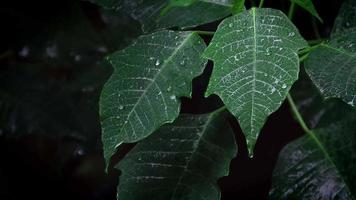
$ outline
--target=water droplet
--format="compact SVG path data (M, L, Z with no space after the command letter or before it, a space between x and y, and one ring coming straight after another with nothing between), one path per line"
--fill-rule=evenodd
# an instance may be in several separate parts
M272 95L276 90L276 88L274 87L272 87L271 92Z
M264 76L267 77L267 73L264 73Z
M156 66L160 65L160 61L158 60L157 59L155 64Z
M176 100L176 96L175 95L171 95L170 98L172 100Z
M172 91L170 90L172 89L170 85L167 89L167 91Z
M125 107L123 105L119 105L119 109L121 110Z
M77 63L78 62L81 60L81 55L75 55L74 59Z
M29 47L27 46L25 46L20 50L19 55L22 57L27 57L29 54Z
M346 22L346 27L349 27L350 25L350 23L348 22Z
M233 25L231 22L229 25L230 29Z
M280 46L279 51L282 51L284 49L281 47Z
M287 86L288 85L284 84L282 86L283 89L287 88Z
M148 59L153 60L154 60L154 57L151 57Z
M295 34L295 32L291 32L287 35L290 37L294 36Z
M180 63L180 65L184 65L185 63L185 61L183 59Z
M124 124L127 124L129 122L126 120L125 119Z
M349 101L348 104L352 106L354 105L353 100L351 101Z

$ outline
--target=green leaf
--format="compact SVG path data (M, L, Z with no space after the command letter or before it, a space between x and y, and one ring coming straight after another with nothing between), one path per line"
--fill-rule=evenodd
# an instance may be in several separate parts
M125 12L130 15L135 19L141 22L143 31L146 32L150 32L154 30L174 27L178 27L182 29L193 27L218 20L230 14L232 6L232 0L196 0L196 2L184 0L178 1L187 3L192 2L191 4L184 4L187 6L170 6L170 0L117 0L113 1L109 0L91 0L108 8L114 9Z
M306 42L300 35L297 29L283 13L277 10L271 9L260 9L252 8L252 9L226 19L220 24L209 46L204 52L204 56L213 60L215 64L210 82L208 87L207 94L218 94L230 111L238 118L241 127L246 136L250 154L252 154L252 150L260 130L265 122L266 118L279 107L287 95L289 89L298 77L299 67L298 50L307 46Z
M120 180L120 184L118 188L118 196L120 200L134 200L149 199L162 200L173 199L196 200L216 200L220 199L220 191L216 183L218 178L228 175L230 161L236 156L237 148L233 132L224 113L216 112L212 114L194 115L183 114L172 124L165 125L152 135L136 145L134 149L120 162L117 168L123 171Z
M282 151L273 174L272 183L272 188L270 194L270 199L295 199L302 200L317 199L321 200L338 199L348 200L349 199L355 199L356 191L356 131L356 112L350 108L345 111L343 104L338 104L334 102L329 102L328 104L332 103L332 109L325 109L317 128L312 131L315 133L310 133L287 145ZM334 113L340 113L339 118L335 119L334 117L330 118Z
M305 63L305 67L307 72L313 81L325 98L334 98L332 97L340 98L351 106L355 106L356 100L356 44L356 36L355 38L356 28L344 34L334 38L328 44L323 44L316 50L309 55L309 57Z
M351 27L356 27L356 1L352 0L345 0L341 7L339 11L339 14L336 19L334 25L333 30L333 34L338 34Z
M116 53L108 57L108 61L111 63L115 70L110 79L103 88L100 103L100 111L102 127L102 138L104 150L104 156L107 162L114 153L116 147L123 143L129 143L138 141L146 137L163 124L171 122L177 117L180 109L179 97L191 95L191 84L193 78L202 73L207 60L200 58L205 46L203 41L196 33L190 32L159 31L153 34L139 37L136 42L123 50Z
M234 0L233 8L232 9L232 13L234 14L238 14L246 10L244 4L245 4L245 0Z
M318 19L320 22L324 22L323 21L316 10L313 4L312 0L289 0L293 3L295 3L303 8Z

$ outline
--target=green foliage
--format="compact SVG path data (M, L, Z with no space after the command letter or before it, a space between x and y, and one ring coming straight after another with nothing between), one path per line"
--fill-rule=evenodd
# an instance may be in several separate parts
M258 135L267 117L279 107L286 96L291 86L298 79L299 65L297 53L299 49L305 48L307 45L306 41L301 37L297 29L282 12L271 9L257 9L253 8L238 15L225 19L220 25L212 41L204 53L204 56L213 60L215 65L206 95L215 94L220 96L230 111L238 118L241 127L246 136L250 154L251 154Z
M118 164L117 168L122 170L122 174L118 191L118 197L123 200L139 200L147 198L160 200L173 199L196 200L214 200L220 198L220 192L216 182L218 178L228 175L230 161L237 154L237 149L234 139L234 135L230 126L225 117L226 113L219 111L210 114L196 115L183 114L171 124L165 125L145 140L137 144L133 150Z
M282 151L273 174L272 188L270 194L270 199L354 199L356 192L356 176L355 169L356 165L354 161L356 154L356 112L348 106L339 101L319 102L320 98L316 96L313 100L308 100L309 97L298 99L300 103L309 102L309 105L304 105L305 111L317 107L314 112L304 112L303 118L308 119L315 128L306 135L286 146ZM310 85L304 85L305 87L300 87L309 91Z
M179 97L191 95L192 79L202 73L206 60L201 58L201 54L205 48L205 44L199 36L193 32L183 32L161 31L152 34L139 37L135 42L123 50L113 54L107 58L115 70L111 77L102 90L100 105L100 111L102 127L102 137L104 149L104 155L107 162L115 152L115 148L121 144L134 142L145 138L164 123L172 122L179 115L180 105Z
M315 17L321 22L323 22L323 21L316 10L313 4L312 0L290 0L291 2L296 4L300 6L304 9L310 13Z
M168 0L117 0L113 1L107 0L91 0L108 8L117 10L129 14L135 19L141 22L143 31L146 32L150 32L154 30L174 27L178 27L181 29L185 29L218 20L230 14L232 5L232 0L198 0L195 2L191 0L177 0L173 1ZM176 5L178 1L180 5L184 5L186 6L171 6L172 1Z
M122 171L117 195L121 199L220 199L220 192L216 184L217 178L227 175L229 163L236 153L236 146L232 129L226 118L228 110L234 115L246 137L248 152L252 155L257 138L269 115L276 111L287 97L293 113L306 134L289 145L282 151L273 178L273 185L270 195L270 199L330 199L335 196L341 199L351 199L355 192L355 155L356 139L355 134L356 114L354 108L338 100L324 101L318 90L326 97L336 97L354 106L356 94L356 55L354 18L356 9L355 1L349 0L343 5L337 18L330 41L310 47L288 17L279 10L267 8L252 8L246 11L242 0L96 0L96 2L115 11L123 11L141 23L144 32L170 28L186 29L221 19L232 14L221 22L215 32L205 31L160 31L141 36L126 48L111 55L107 59L114 68L114 72L102 90L100 109L104 155L107 165L118 147L123 143L138 143L115 168ZM214 66L205 95L217 94L226 106L210 114L182 114L178 117L181 105L180 97L191 97L192 89L192 79L203 72L208 59L212 59ZM295 3L300 6L322 21L311 0L292 0L292 5L288 15L291 19ZM197 33L213 36L208 48ZM300 63L305 60L306 73L300 70ZM301 77L289 95L291 87L298 78L300 72ZM263 7L264 1L260 1L259 7Z
M353 1L346 1L341 11L335 25L333 33L329 42L321 44L316 50L312 52L305 64L306 70L309 75L325 98L335 97L340 98L351 106L355 106L356 100L356 26L351 26L345 16L351 15L351 13L356 14L356 9L346 9L344 8L355 6Z

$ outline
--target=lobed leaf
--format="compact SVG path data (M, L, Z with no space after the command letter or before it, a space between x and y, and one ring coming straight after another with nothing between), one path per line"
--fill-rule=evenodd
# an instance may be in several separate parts
M170 199L199 200L215 200L220 199L220 191L216 183L218 178L228 175L230 161L236 156L237 150L233 132L225 117L225 113L216 112L211 114L195 115L182 114L173 124L165 125L152 135L146 139L137 144L131 152L118 164L117 168L123 171L120 180L120 184L118 188L118 198L121 200L137 200L146 199L165 200Z
M187 32L160 31L152 34L139 37L136 42L123 50L109 56L108 60L114 68L114 72L103 88L100 103L100 110L102 129L102 138L104 150L104 156L107 163L115 151L116 147L123 143L129 143L138 141L144 138L150 134L163 124L171 122L178 116L180 108L180 103L178 98L182 96L190 96L192 88L191 83L193 78L202 73L207 60L200 57L205 47L204 41L195 33Z
M214 94L218 94L228 108L238 119L241 127L246 136L250 154L251 154L259 132L265 122L266 118L278 108L287 95L288 91L291 86L298 78L299 66L298 50L307 46L306 42L300 35L297 29L283 13L277 10L252 8L252 9L226 19L220 24L217 31L208 47L204 52L204 56L213 60L215 64L210 82L207 91L207 95Z

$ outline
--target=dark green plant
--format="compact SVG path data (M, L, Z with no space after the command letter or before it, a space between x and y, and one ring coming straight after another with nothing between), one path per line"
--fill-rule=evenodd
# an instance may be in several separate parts
M270 195L270 199L354 199L356 195L356 139L355 135L356 113L355 109L356 85L356 3L352 0L345 1L336 20L329 40L306 41L292 22L295 6L300 6L322 22L311 0L291 0L287 15L277 9L263 8L264 0L260 1L258 6L246 10L243 0L95 0L108 9L122 10L141 23L144 34L127 47L107 57L114 69L113 74L102 90L100 108L104 154L107 165L118 147L124 143L139 142L116 167L122 172L118 189L118 199L220 199L220 193L216 183L217 179L228 174L229 163L236 154L237 148L232 131L226 117L228 111L237 119L244 134L251 158L258 135L268 116L279 108L283 101L287 100L293 113L306 135L288 145L282 152L275 170ZM180 114L180 98L192 96L192 80L203 72L209 58L215 63L205 96L214 94L219 96L225 105L212 113L200 115ZM223 19L215 32L190 29L219 19ZM301 77L291 92L291 88L298 79L303 62L307 74L315 85L303 84L309 77ZM200 35L213 35L211 42L207 46Z

